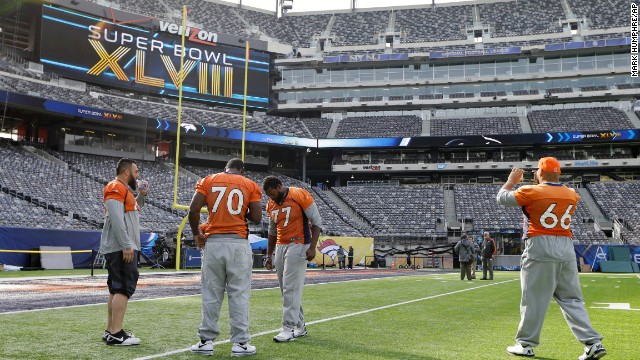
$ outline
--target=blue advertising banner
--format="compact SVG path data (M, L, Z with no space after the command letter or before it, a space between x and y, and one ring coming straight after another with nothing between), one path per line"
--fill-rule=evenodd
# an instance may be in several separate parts
M616 38L614 39L603 39L587 41L579 42L572 42L549 44L545 44L545 51L556 51L577 49L592 48L615 46L622 46L631 44L631 38Z
M39 249L40 246L67 246L74 250L93 250L97 252L100 246L101 231L64 230L6 227L0 227L0 250L28 250ZM0 263L21 267L30 266L30 262L31 254L15 252L0 252ZM146 255L153 259L152 248L158 236L156 233L141 233L141 251ZM72 259L74 268L90 268L92 255L90 252L82 253L72 253Z
M500 55L517 54L521 53L521 47L507 47L505 48L494 48L478 49L460 50L438 51L432 51L428 54L430 59L448 58L459 57L486 56L495 55Z
M398 54L361 54L345 55L323 56L323 62L326 63L354 62L388 61L408 60L408 54L404 53L400 53Z
M355 139L318 139L318 148L355 148L378 147L394 147L405 146L411 138L359 138Z

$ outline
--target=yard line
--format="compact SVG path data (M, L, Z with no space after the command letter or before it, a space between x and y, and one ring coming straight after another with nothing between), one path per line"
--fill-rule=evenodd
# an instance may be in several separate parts
M307 322L306 325L312 325L346 318L369 313L418 302L437 298L447 296L478 289L494 286L519 280L518 278L509 280L498 282L450 292L397 303L360 311L323 319ZM190 351L190 347L188 347L159 354L136 358L133 360L149 360L185 352ZM281 331L281 327L277 329L270 330L254 334L252 338L264 335L275 334ZM230 343L230 339L214 342L215 345Z

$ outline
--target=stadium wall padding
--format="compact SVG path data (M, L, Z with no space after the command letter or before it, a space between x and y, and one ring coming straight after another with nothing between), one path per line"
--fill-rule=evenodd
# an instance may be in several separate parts
M0 227L0 250L38 250L40 246L68 246L73 250L99 250L101 231L67 230L39 229L28 228ZM0 263L22 267L30 266L30 262L31 254L26 253L0 252ZM74 268L89 268L91 265L91 253L73 253L72 257ZM151 248L155 243L157 236L155 233L141 233L142 252L148 255L153 255Z
M600 271L600 261L611 261L611 254L620 253L619 248L628 248L630 253L629 255L629 259L623 259L615 258L615 261L623 261L640 263L640 246L622 245L611 245L579 244L575 246L576 256L583 258L585 263L590 265L592 271Z

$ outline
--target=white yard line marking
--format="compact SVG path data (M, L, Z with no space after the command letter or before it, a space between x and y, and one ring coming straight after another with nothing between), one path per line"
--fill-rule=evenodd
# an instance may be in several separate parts
M351 313L323 319L307 322L306 325L310 325L322 323L346 318L400 306L437 298L456 294L469 291L516 281L520 279L513 279L474 287L426 297L397 303ZM135 360L149 360L185 352L190 351L190 347L188 347L154 355L151 355L134 359ZM265 335L278 333L282 329L269 330L252 335L252 338ZM215 345L230 343L230 339L214 342Z

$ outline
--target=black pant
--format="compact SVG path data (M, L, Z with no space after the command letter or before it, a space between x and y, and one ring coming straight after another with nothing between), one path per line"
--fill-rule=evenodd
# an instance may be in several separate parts
M348 257L348 267L349 269L353 269L353 257Z

